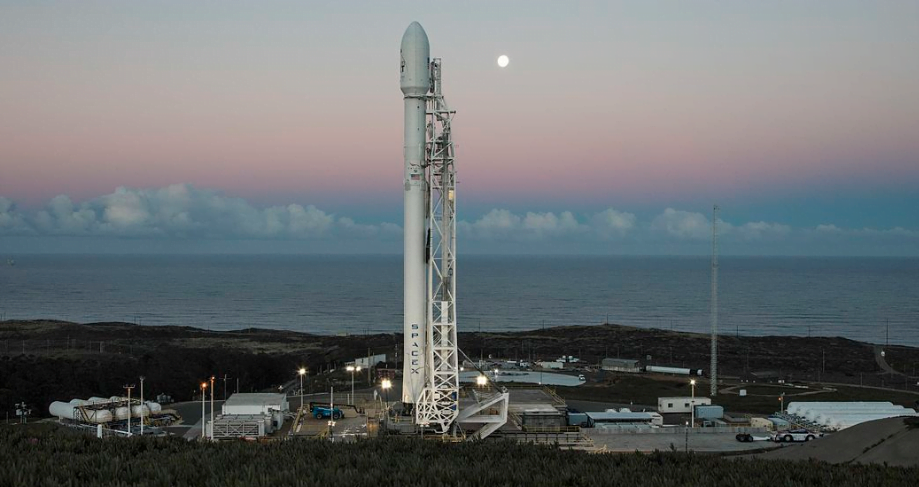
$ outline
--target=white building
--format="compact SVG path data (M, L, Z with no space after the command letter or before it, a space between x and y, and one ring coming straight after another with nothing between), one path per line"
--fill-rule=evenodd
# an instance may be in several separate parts
M227 399L222 407L222 414L225 416L254 416L261 415L270 417L274 426L274 430L280 428L283 424L285 415L290 409L286 394L266 393L237 393L232 395Z
M355 358L353 364L364 369L376 366L380 362L387 363L387 354L378 354L376 355Z
M691 413L693 407L699 405L711 405L711 399L707 397L660 397L658 400L658 413Z

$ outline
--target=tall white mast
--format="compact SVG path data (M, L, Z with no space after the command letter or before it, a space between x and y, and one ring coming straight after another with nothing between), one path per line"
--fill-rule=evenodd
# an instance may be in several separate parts
M718 226L720 209L717 204L713 206L712 219L712 231L711 292L711 353L710 376L711 383L710 388L710 396L714 398L717 394L717 378L718 360L717 356L718 348L718 344L717 340L718 334Z

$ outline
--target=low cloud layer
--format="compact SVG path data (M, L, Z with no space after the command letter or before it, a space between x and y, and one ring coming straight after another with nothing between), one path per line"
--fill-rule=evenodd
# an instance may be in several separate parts
M243 199L187 184L176 184L167 187L150 189L119 188L112 193L76 204L65 194L53 198L41 209L34 211L21 210L12 200L0 197L0 237L21 236L44 237L85 237L171 241L215 241L254 240L295 241L308 240L323 241L332 246L344 243L349 251L391 251L400 247L402 228L393 222L359 223L349 216L339 216L310 205L293 204L260 208ZM506 209L493 209L480 217L458 222L458 237L477 251L552 251L559 250L616 253L668 253L703 252L711 237L711 215L671 208L643 221L630 212L610 208L594 213L577 215L569 211L515 213ZM765 254L773 252L789 253L832 252L836 242L856 242L863 246L852 249L875 249L874 253L919 254L919 232L899 227L888 229L852 229L824 223L811 228L793 228L783 223L760 221L737 223L719 221L720 234L726 250L734 249ZM373 247L377 242L388 242L387 247Z
M176 184L158 189L138 189L118 188L115 192L76 205L66 194L55 197L43 209L28 215L19 212L8 200L0 199L0 232L11 234L74 236L206 238L246 238L265 239L280 238L303 239L340 236L369 238L385 234L401 235L401 229L393 224L361 225L348 218L339 218L311 205L305 206L294 204L257 209L244 199L222 195L216 191L200 189L188 184Z

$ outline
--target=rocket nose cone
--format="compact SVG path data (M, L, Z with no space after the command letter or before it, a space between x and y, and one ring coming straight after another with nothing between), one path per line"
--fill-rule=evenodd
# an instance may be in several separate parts
M413 33L417 34L426 35L425 31L419 22L414 21L406 28L406 36L409 33Z
M417 22L412 22L405 31L401 43L400 87L405 96L421 96L428 92L430 85L429 69L430 51L428 38L422 26Z
M429 44L427 35L421 24L414 20L407 28L403 36L401 44L402 49L404 50L408 47L413 46L421 47Z

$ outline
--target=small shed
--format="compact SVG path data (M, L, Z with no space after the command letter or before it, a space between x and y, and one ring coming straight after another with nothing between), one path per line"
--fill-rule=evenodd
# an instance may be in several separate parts
M601 362L601 370L622 372L637 373L641 371L637 360L631 359L609 358L604 358Z

